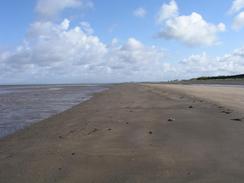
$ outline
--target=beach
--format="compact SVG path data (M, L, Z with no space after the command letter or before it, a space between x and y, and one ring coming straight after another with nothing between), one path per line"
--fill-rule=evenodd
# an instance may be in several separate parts
M68 110L28 127L0 140L0 182L7 183L27 183L31 182L40 183L51 183L55 182L64 183L70 182L75 183L158 183L166 182L173 183L217 183L244 182L244 109L243 105L244 93L244 88L236 86L211 86L147 84L122 84L110 86L108 90L96 94L90 99Z
M174 85L166 85L168 84L161 85L154 84L152 85L147 85L150 86L155 87L161 89L166 89L171 90L174 92L179 92L186 95L203 99L216 104L225 106L235 110L235 111L244 112L244 85L233 85L209 84L205 85L200 84L190 85L180 85L182 84Z

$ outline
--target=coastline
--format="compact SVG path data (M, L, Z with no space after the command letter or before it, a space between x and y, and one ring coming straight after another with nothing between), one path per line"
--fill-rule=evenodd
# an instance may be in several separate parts
M141 182L182 182L244 182L244 167L240 162L244 161L244 127L241 122L233 120L242 117L243 113L232 108L229 114L224 114L222 106L215 103L211 103L198 97L189 96L180 89L160 88L144 85L135 84L113 85L109 90L96 94L90 99L64 112L51 117L5 138L0 140L0 179L4 182L94 182L104 183Z
M175 81L170 83L175 84L183 84L188 85L197 84L214 85L235 85L233 86L238 85L244 85L244 79L218 79L214 80L191 80Z
M15 85L13 86L0 86L0 114L1 118L0 123L0 138L7 136L14 133L19 130L27 127L34 123L37 123L54 115L65 111L80 103L90 99L95 93L105 91L108 87L103 86L99 85Z

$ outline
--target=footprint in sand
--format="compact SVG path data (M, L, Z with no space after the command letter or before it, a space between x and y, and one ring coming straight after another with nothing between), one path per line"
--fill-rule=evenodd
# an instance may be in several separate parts
M243 120L240 118L235 118L230 120L235 121L241 122Z
M88 135L92 135L90 134L97 132L98 130L99 129L95 128L93 130L88 133Z
M10 155L7 156L6 159L9 159L13 157L14 156L10 154Z
M75 132L75 130L72 130L68 133L72 133L71 134Z
M190 176L192 175L192 172L187 172L187 175Z

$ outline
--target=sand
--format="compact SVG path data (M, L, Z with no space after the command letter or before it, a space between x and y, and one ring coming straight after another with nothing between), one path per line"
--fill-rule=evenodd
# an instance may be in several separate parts
M77 183L165 183L208 183L213 182L228 183L233 182L238 183L244 182L244 136L243 111L208 100L203 99L185 91L183 86L178 88L163 86L129 84L112 86L108 91L98 94L90 100L62 113L34 125L6 138L0 140L0 182L9 183L15 182L22 183L42 183L46 182Z
M194 97L201 98L205 100L214 102L214 103L228 107L236 110L240 112L244 112L244 85L237 85L233 86L229 85L179 85L166 85L168 84L162 85L158 84L148 85L158 88L171 90L175 92L177 91Z

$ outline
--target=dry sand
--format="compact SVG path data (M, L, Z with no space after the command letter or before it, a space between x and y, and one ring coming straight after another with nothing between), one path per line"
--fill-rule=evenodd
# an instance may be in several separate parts
M188 95L204 99L208 101L211 101L217 104L219 104L236 110L240 112L244 112L244 85L238 85L234 86L228 85L179 85L181 84L176 85L164 84L165 85L156 84L154 85L148 85L161 89L166 89L171 90L175 92L177 91Z
M212 101L204 100L192 95L183 89L166 86L118 85L103 93L97 94L94 98L67 111L43 121L4 139L0 140L0 183L42 183L46 182L81 183L188 183L217 183L244 182L244 125L242 119L243 111L225 107Z

